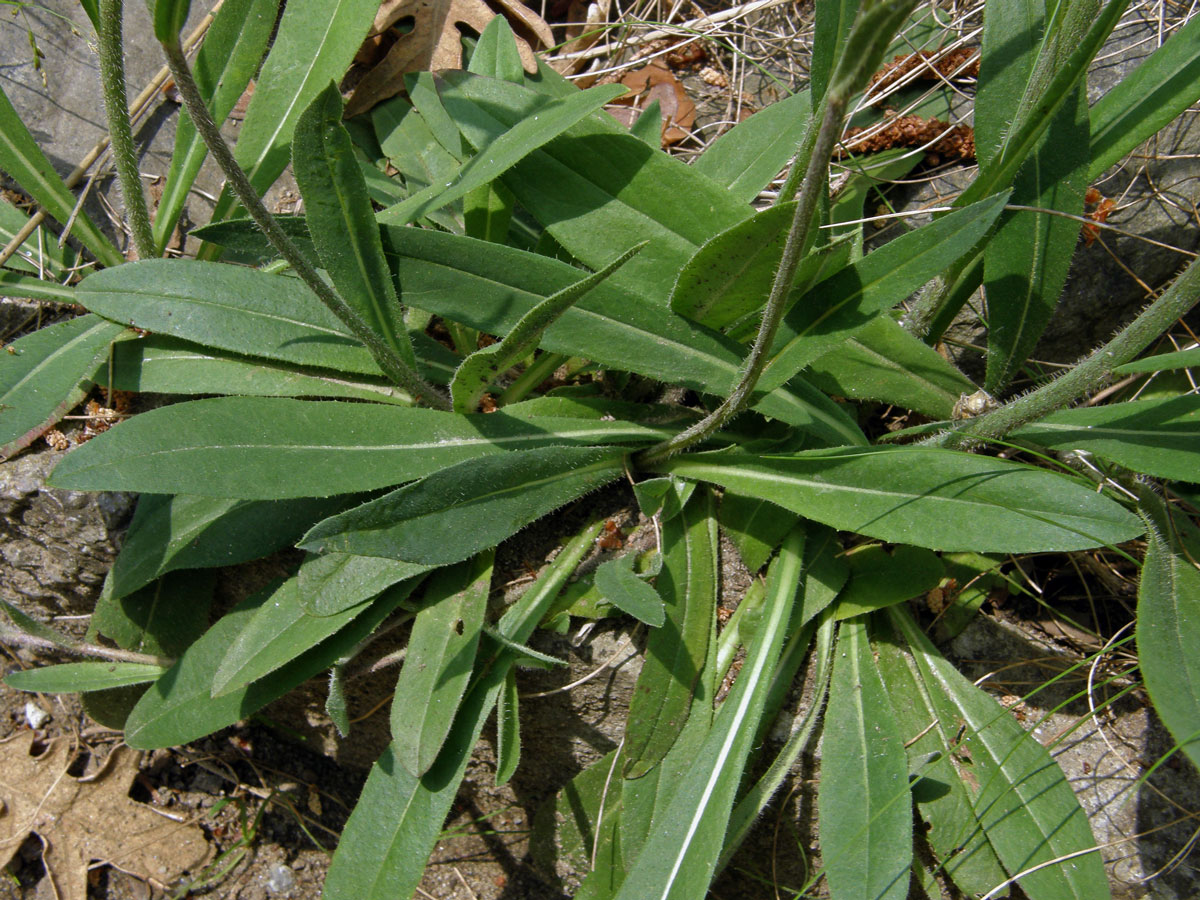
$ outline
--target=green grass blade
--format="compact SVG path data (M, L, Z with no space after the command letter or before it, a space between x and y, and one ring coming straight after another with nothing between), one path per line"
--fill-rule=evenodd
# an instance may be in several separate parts
M492 554L488 552L467 563L439 571L426 588L423 599L425 606L416 616L391 707L391 727L397 759L410 774L420 777L433 766L447 738L472 673L485 615L492 573Z
M1082 484L1054 473L1002 460L929 448L884 446L867 449L848 448L759 457L749 454L711 453L677 457L657 465L654 470L713 482L747 495L759 497L838 529L863 534L886 541L946 550L974 550L978 552L1044 552L1049 549L1078 549L1128 540L1141 532L1139 520L1121 506Z
M30 444L82 399L81 383L90 378L114 341L127 333L123 326L89 315L54 324L18 339L9 345L11 352L0 353L0 459L6 459Z
M227 0L213 19L193 66L194 78L215 122L224 122L257 70L276 20L280 0ZM153 230L156 248L161 253L170 237L208 151L185 109L181 109L170 166L155 215Z
M7 174L57 221L63 225L71 220L78 202L41 150L2 89L0 89L0 170ZM72 232L104 266L117 266L125 261L121 253L96 226L84 212L80 211L74 218Z
M661 437L663 430L627 423L547 417L526 420L502 412L466 416L425 409L331 401L305 401L276 398L225 397L182 403L141 414L77 448L60 462L51 478L55 485L80 490L132 490L157 493L185 493L246 499L279 499L328 496L385 487L420 478L459 462L505 452L553 446L588 446L604 443L641 443Z
M393 280L385 259L378 225L373 215L365 181L353 149L349 133L341 123L343 112L342 97L333 81L314 98L297 120L292 145L292 165L305 205L308 228L322 266L327 271L337 291L358 314L410 368L415 368L415 359Z
M1114 374L1123 375L1187 368L1200 365L1200 347L1191 349L1161 354L1143 358L1118 367L1114 370Z
M911 799L908 783L908 762L901 733L872 654L864 620L846 621L841 627L825 719L818 807L822 858L832 900L901 900L908 896L913 845Z
M432 566L458 562L479 551L492 547L534 520L622 476L625 449L553 446L517 453L508 453L475 459L446 468L412 484L314 525L298 545L313 552L340 552L392 558Z

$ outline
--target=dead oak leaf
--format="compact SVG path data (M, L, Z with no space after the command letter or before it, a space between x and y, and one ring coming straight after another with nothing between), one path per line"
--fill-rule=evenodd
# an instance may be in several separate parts
M399 37L383 58L364 75L346 104L345 115L349 117L364 111L402 91L404 74L412 72L462 68L461 25L480 34L498 13L481 0L383 0L367 41L376 41L395 25L407 19L412 21L412 30ZM518 0L496 0L518 33L534 39L546 48L555 43L549 24ZM525 70L532 74L538 70L533 50L525 38L517 36L517 45Z
M659 101L662 118L661 144L665 147L680 142L689 136L689 129L694 125L696 110L682 83L665 67L652 63L644 67L626 73L619 82L629 88L629 92L605 108L626 127L631 127L643 110L655 100Z
M101 861L146 881L169 884L178 880L186 871L198 869L209 857L211 848L198 826L174 822L127 796L138 769L138 753L124 746L113 750L100 773L89 780L76 779L67 772L72 756L67 738L51 739L42 755L32 756L34 734L27 731L0 745L0 868L8 863L30 833L36 833L42 840L46 876L59 900L85 900L87 892L87 868L92 861Z

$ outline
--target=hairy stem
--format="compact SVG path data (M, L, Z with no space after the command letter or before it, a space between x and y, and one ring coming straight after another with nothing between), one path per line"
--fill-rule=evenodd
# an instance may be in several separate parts
M264 205L219 132L199 92L178 42L162 44L167 62L186 107L201 137L228 179L234 193L272 245L327 308L337 316L367 348L386 376L414 397L440 409L450 409L450 402L444 392L428 383L396 354L318 273L281 228Z
M0 626L0 641L10 644L117 661L169 667L175 663L171 658L85 643L58 643L17 630Z
M1108 382L1116 368L1132 360L1195 306L1200 298L1200 259L1196 259L1183 271L1163 294L1147 307L1109 342L1096 350L1072 369L1037 390L1015 399L994 411L966 421L961 425L930 439L927 444L955 448L972 442L999 439L1021 426L1063 408L1102 387Z
M122 41L123 0L99 0L99 61L104 98L114 160L137 254L142 260L155 257L154 243L148 210L138 168L138 161L132 135L126 90Z
M797 205L756 338L739 374L738 383L726 399L705 418L671 438L639 454L634 461L640 466L653 465L711 436L745 408L768 361L768 356L787 307L786 301L811 230L818 201L825 188L829 161L840 131L847 98L840 95L827 97L823 103L820 120L808 131L799 148L793 170L798 169L807 160ZM787 183L794 184L793 173L789 172ZM781 191L780 200L788 199Z

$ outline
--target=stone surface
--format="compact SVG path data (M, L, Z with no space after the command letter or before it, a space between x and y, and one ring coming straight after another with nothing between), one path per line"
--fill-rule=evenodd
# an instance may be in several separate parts
M63 454L46 450L26 453L0 465L0 597L38 619L61 615L85 615L91 612L104 577L118 549L118 540L132 511L133 497L127 494L95 494L44 488L44 481Z

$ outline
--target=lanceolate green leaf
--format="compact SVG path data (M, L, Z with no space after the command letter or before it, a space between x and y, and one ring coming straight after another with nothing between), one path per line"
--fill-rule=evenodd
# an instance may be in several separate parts
M804 541L802 529L791 533L770 573L766 611L734 687L718 711L711 730L695 756L694 777L682 779L674 789L674 794L657 812L648 837L615 900L677 900L704 896L720 851L743 768L750 753L794 604Z
M845 619L914 598L936 587L946 572L938 556L926 549L905 545L896 546L890 553L881 545L870 544L854 548L845 557L849 565L849 581L838 597L835 618Z
M288 164L290 142L298 117L312 99L332 81L342 77L366 35L378 10L376 0L289 0L272 43L272 48L256 80L256 90L247 110L235 149L235 158L248 173L256 190L263 194ZM214 220L225 218L233 204L226 193L213 216Z
M495 704L513 656L485 638L483 643L492 661L468 690L437 762L418 780L398 762L394 743L374 766L358 803L344 831L326 879L323 895L330 900L390 900L411 895L420 881L428 857L438 837L485 722ZM518 644L527 640L574 569L591 548L600 527L599 523L589 526L567 544L534 585L502 616L498 629Z
M304 611L299 578L293 575L273 591L268 602L261 605L229 644L212 679L211 695L215 698L241 690L268 674L281 668L336 633L368 610L366 601L329 616L313 616ZM412 581L392 588L388 595L389 602L397 603L406 598L417 582Z
M860 329L835 350L817 359L805 373L805 378L828 393L851 398L875 400L914 410L937 419L950 419L960 395L974 393L978 388L937 351L912 335L889 316L879 316Z
M623 85L604 85L557 100L539 94L541 104L525 118L517 122L508 130L481 144L475 144L472 134L464 128L464 133L477 148L477 152L458 170L452 184L434 183L400 203L379 213L378 218L381 223L396 225L408 224L467 195L471 191L486 185L499 177L522 159L604 105L627 91ZM452 100L448 98L446 102L457 112Z
M779 173L793 156L807 128L811 113L811 103L808 91L801 91L766 107L735 126L710 144L692 165L693 170L707 176L726 188L735 199L747 203L755 199Z
M986 233L1002 210L1007 196L1001 194L941 218L924 227L900 237L810 288L795 304L782 323L768 362L757 389L770 391L782 385L805 366L838 347L853 332L868 323L871 318L904 300L907 296L971 249Z
M926 826L925 836L935 857L951 880L968 896L980 896L1005 881L1006 874L978 820L967 785L979 783L971 755L959 745L958 721L942 718L944 707L935 704L928 685L910 654L893 640L883 639L873 645L910 760L923 759L914 773L917 777L912 788L913 799Z
M1089 179L1097 179L1110 167L1180 115L1200 97L1200 20L1192 18L1136 69L1103 95L1090 109L1091 141Z
M796 523L797 515L765 500L742 495L731 489L723 493L720 509L720 522L725 533L736 545L744 563L751 574L759 571L785 536Z
M221 123L226 119L258 68L276 19L278 0L231 0L222 5L208 29L193 66L194 78L215 122ZM153 233L159 253L165 247L207 153L207 149L185 110L181 109L176 129L174 147L169 172L155 214Z
M394 584L423 574L430 567L387 559L339 553L332 553L319 556L310 556L301 565L297 575L301 605L306 613L315 616L329 616L369 599Z
M309 524L344 507L346 499L304 499L285 501L240 501L180 494L172 495L143 494L106 584L106 594L117 597L130 593L169 571L188 568L202 568L232 565L261 557L292 543Z
M984 250L984 277L988 314L987 390L998 394L1019 370L1039 339L1057 304L1066 278L1081 226L1077 218L1026 211L1007 212ZM1085 86L1080 85L1059 110L1015 179L1012 198L1014 203L1080 217L1083 211L1083 201L1088 182L1088 125Z
M35 331L9 344L12 352L0 353L0 459L6 459L28 445L83 398L76 388L92 375L114 341L127 332L123 327L95 316L82 316Z
M404 326L403 313L384 255L378 226L372 213L365 181L355 156L349 133L341 123L343 110L341 95L332 81L316 96L297 120L293 142L292 165L305 204L306 220L321 263L344 301L411 367L416 367L412 347Z
M623 475L622 448L548 447L519 453L508 453L470 460L442 470L380 498L316 524L298 544L311 551L333 551L391 558L429 565L447 565L494 546L534 520Z
M497 764L495 780L497 786L507 783L515 772L520 760L519 698L515 668L509 668L497 704L497 739L496 752Z
M115 596L106 583L92 614L89 633L103 635L124 649L166 656L178 657L205 632L209 624L209 613L216 576L211 570L170 572L138 590L122 596Z
M322 370L268 362L208 348L171 337L152 335L142 339L115 344L113 351L114 367L110 378L107 363L101 365L94 378L96 383L138 393L211 394L259 396L341 398L412 405L411 396L380 378L361 376L353 377ZM421 367L424 374L436 381L444 380L449 371L426 365Z
M595 587L602 597L619 609L655 628L661 627L665 619L664 603L659 592L647 582L638 577L633 570L635 554L628 554L620 558L603 563L595 571Z
M643 664L630 702L623 752L625 778L639 778L656 766L667 755L686 724L708 654L718 593L719 547L714 503L711 491L701 488L683 510L663 523L664 564L656 582L659 594L666 602L665 623L650 632Z
M819 798L819 830L823 865L833 900L901 900L908 896L912 850L912 815L908 776L908 762L900 729L874 660L863 618L842 623L825 718Z
M398 760L411 774L420 777L434 764L449 733L472 672L487 605L492 572L492 554L488 551L469 563L442 570L431 578L423 598L425 606L416 617L391 707L391 728Z
M1101 406L1063 410L1013 432L1011 436L1059 451L1077 450L1091 452L1131 469L1160 478L1194 481L1200 479L1200 397L1188 395L1174 398L1131 401Z
M143 413L78 448L62 460L52 477L55 485L82 490L129 490L251 499L280 499L357 492L415 480L461 461L504 452L551 446L585 446L601 443L644 443L660 437L661 430L627 423L545 417L525 420L501 412L466 416L426 409L329 401L228 397L193 401Z
M750 214L751 210L713 182L626 132L610 115L594 113L505 172L503 182L526 208L570 254L595 270L626 249L631 236L651 241L648 248L615 275L612 282L665 306L676 274L704 241ZM481 147L541 109L545 96L514 84L452 71L444 73L440 95L469 143Z
M139 663L101 662L80 662L55 665L11 673L3 679L8 686L23 691L47 693L74 693L128 686L153 681L166 671L164 667Z
M1195 764L1200 766L1200 661L1195 648L1200 645L1200 573L1192 560L1186 557L1154 528L1148 530L1148 546L1139 587L1137 618L1138 659L1143 677L1156 711L1182 749Z
M455 412L475 412L484 392L497 377L534 351L543 332L567 310L590 291L601 283L645 246L645 241L627 250L616 259L603 268L545 299L523 316L511 330L498 342L475 352L465 359L457 371L451 384L451 394Z
M1087 852L1096 845L1086 816L1061 770L1042 746L1016 722L1006 710L957 671L926 638L903 605L887 609L892 625L906 639L920 678L942 723L960 722L965 726L964 737L956 752L971 760L974 777L966 781L977 818L1006 870L1013 876L1027 872L1018 882L1032 900L1093 900L1110 896L1107 878L1098 852ZM1052 860L1063 860L1060 864L1036 868Z
M0 170L7 174L57 221L64 224L72 219L78 201L63 182L41 150L2 89L0 89ZM72 232L105 266L117 266L124 262L123 256L91 221L85 212L81 211L74 218Z
M157 334L165 334L228 351L303 365L370 375L381 374L369 353L299 280L238 266L186 260L145 260L102 271L84 280L76 290L79 303L115 321L126 322Z
M1064 476L998 459L921 447L876 447L809 451L785 456L715 453L680 456L657 465L654 470L714 482L744 494L760 497L840 530L853 531L883 540L945 550L974 550L978 552L1044 552L1049 549L1079 549L1131 539L1142 530L1137 518L1116 503Z
M637 295L618 288L610 278L565 312L544 334L540 346L548 351L586 357L608 367L637 373L722 396L734 387L745 347L663 308L649 308ZM494 334L503 334L540 301L578 280L578 269L555 260L472 239L426 230L407 229L395 234L396 261L408 304ZM756 409L794 425L806 427L831 444L863 443L864 438L839 407L801 382L793 381L785 388L759 398Z
M1115 369L1114 374L1122 375L1185 368L1200 366L1200 347L1147 357L1129 363Z
M125 727L126 741L138 750L183 745L242 719L334 663L369 634L391 613L406 593L401 585L397 592L386 594L359 614L337 634L296 657L262 679L216 698L212 697L213 680L229 648L262 605L270 601L275 589L265 590L227 614L183 654L179 661L148 690L130 714Z

